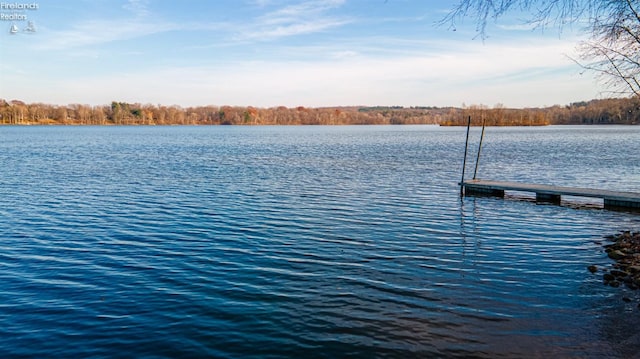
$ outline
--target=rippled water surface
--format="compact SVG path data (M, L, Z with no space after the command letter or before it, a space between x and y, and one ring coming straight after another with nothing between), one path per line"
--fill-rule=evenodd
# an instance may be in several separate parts
M602 210L598 203L566 202L562 206L538 205L516 193L506 199L458 197L466 129L425 126L315 127L0 127L0 357L63 357L417 357L561 357L576 358L633 357L640 349L640 296L624 289L603 286L600 275L588 273L587 264L610 265L599 240L622 229L640 230L639 214ZM640 192L640 127L593 127L488 128L477 177ZM473 129L467 175L472 176L480 129Z

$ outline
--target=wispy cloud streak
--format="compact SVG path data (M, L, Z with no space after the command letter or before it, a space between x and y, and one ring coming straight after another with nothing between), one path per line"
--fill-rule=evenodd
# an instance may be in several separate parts
M132 39L149 35L173 30L179 28L175 25L170 23L144 22L140 21L114 20L92 20L73 25L71 29L57 32L52 32L48 38L36 47L41 50L61 50L102 44L115 41Z
M291 36L313 33L341 26L350 23L352 20L348 18L331 15L329 12L334 9L338 8L344 4L346 0L313 0L282 7L257 18L256 25L245 31L240 36L242 40L271 40Z
M71 25L69 29L49 32L35 48L41 50L63 50L87 46L92 46L122 40L127 40L178 29L178 25L153 18L149 9L147 0L129 0L122 6L123 16L104 19L95 19L85 20Z
M144 17L149 15L150 13L148 9L148 0L130 0L122 7L126 10L130 12L138 17Z

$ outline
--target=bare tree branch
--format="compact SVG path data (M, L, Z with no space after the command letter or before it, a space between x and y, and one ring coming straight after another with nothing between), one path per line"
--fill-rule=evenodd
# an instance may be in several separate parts
M573 60L584 69L598 73L604 85L610 88L619 90L627 95L640 96L640 0L461 0L444 20L454 27L456 22L464 17L471 17L476 19L476 30L483 39L487 37L487 26L490 21L495 21L510 11L519 10L531 13L529 23L539 27L556 26L559 30L571 23L586 24L584 31L591 34L590 40L579 43L580 61Z

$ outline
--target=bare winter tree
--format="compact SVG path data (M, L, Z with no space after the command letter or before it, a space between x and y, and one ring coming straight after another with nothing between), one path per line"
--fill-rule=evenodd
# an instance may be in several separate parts
M557 26L559 28L571 23L586 23L585 29L590 35L589 39L579 44L580 59L575 60L580 66L597 73L602 81L613 93L640 96L640 0L460 0L459 4L452 10L445 20L453 26L455 22L464 17L475 18L479 35L484 38L487 31L487 24L512 11L525 11L531 14L530 23L539 27Z
M592 19L591 30L591 38L587 41L581 42L580 47L581 57L585 62L580 65L586 68L598 72L603 82L617 94L626 94L631 93L640 98L640 1L621 0L617 1L608 1L611 7L610 14L613 16Z

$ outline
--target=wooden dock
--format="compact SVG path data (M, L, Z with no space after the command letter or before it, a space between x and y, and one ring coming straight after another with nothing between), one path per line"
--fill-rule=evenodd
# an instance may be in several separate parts
M569 196L599 198L604 200L604 207L608 209L629 209L640 210L640 193L626 192L584 188L565 187L548 185L519 183L515 182L483 180L465 180L461 185L464 191L464 195L479 195L503 197L506 190L512 191L531 192L536 194L536 201L560 204L562 196Z

